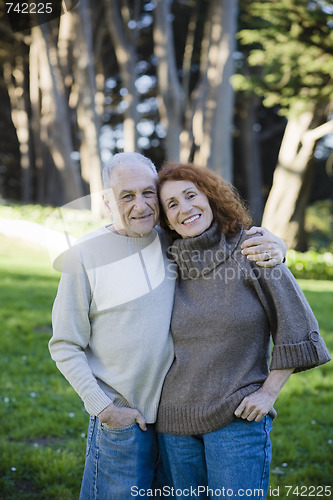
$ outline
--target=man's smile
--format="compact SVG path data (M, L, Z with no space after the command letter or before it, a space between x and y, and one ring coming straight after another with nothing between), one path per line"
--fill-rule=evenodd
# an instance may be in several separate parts
M144 220L148 218L153 215L153 212L142 216L134 216L133 215L132 220Z

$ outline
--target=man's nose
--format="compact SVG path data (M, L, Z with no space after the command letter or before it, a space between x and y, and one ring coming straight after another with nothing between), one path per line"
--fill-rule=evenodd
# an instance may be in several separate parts
M135 208L139 211L143 211L146 209L147 205L146 201L143 195L138 195L135 200Z

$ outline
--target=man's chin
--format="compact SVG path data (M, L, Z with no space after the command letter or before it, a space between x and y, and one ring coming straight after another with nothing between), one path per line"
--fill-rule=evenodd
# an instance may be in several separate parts
M140 235L141 236L148 236L152 231L157 223L157 222L152 223L152 221L148 221L133 222L130 229L132 233L135 233Z

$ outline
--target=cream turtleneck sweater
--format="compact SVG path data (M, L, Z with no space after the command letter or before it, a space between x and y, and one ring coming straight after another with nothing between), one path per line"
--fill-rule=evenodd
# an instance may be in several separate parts
M118 406L125 406L137 409L143 414L148 423L154 423L164 378L173 360L173 344L169 331L174 292L174 264L170 264L165 255L168 242L165 235L154 230L148 236L141 238L132 238L116 234L103 227L79 241L68 253L53 308L53 335L49 344L51 355L57 366L83 400L86 410L92 415L97 415L112 402Z

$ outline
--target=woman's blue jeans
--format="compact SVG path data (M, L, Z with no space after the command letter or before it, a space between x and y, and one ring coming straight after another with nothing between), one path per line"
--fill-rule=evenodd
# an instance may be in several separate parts
M183 499L191 497L198 498L243 498L264 499L267 494L269 483L269 472L271 456L271 446L269 434L272 428L272 418L267 416L259 422L236 419L228 425L220 429L206 434L191 436L182 436L166 434L159 434L159 443L162 462L165 469L170 475L177 498Z
M91 417L88 430L86 460L80 495L80 500L129 500L133 497L131 487L147 490L152 487L158 456L158 447L156 434L153 425L147 425L147 431L142 431L136 423L128 427L120 429L111 429L102 424L97 417Z

